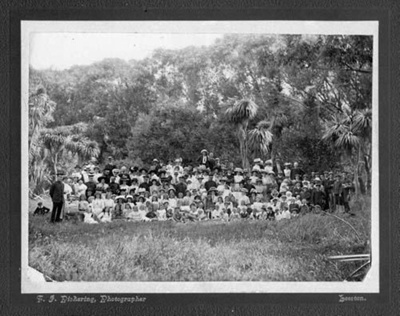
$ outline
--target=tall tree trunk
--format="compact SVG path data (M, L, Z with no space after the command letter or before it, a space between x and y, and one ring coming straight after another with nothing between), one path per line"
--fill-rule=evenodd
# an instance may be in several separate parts
M55 153L53 161L54 166L53 166L55 174L55 178L57 174L57 167L58 153Z
M357 150L357 154L356 159L354 166L354 179L355 191L355 195L356 199L358 199L360 195L360 191L359 174L359 164L361 152L361 146L359 145Z
M248 157L247 156L248 152L247 135L245 128L243 126L239 126L238 129L238 137L240 148L240 154L242 162L242 167L245 169L249 167Z

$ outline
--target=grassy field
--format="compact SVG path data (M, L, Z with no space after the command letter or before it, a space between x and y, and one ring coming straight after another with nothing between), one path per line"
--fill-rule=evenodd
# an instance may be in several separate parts
M29 265L57 281L342 281L354 270L359 267L361 263L343 263L330 261L326 258L332 255L369 253L370 223L370 200L352 206L356 216L338 215L353 225L358 232L359 236L345 223L331 216L322 214L308 214L302 217L277 222L259 221L181 223L165 222L136 223L120 221L95 225L70 222L55 224L48 223L49 216L29 216ZM37 205L31 203L30 212ZM52 203L44 202L49 208Z

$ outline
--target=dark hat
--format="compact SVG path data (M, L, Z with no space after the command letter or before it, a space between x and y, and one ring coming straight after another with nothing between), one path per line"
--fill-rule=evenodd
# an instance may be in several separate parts
M66 174L64 170L57 170L56 175L65 175Z
M80 165L76 165L75 168L77 168L81 169L81 166Z
M108 179L104 176L100 176L97 180L99 182L101 182L101 180L105 180Z
M129 179L128 175L124 174L122 175L121 175L120 179L123 180L128 180Z
M169 182L170 180L170 178L168 177L161 177L160 181L161 179L161 182Z
M144 168L139 169L139 172L141 172L145 171L147 174L147 169L143 167Z

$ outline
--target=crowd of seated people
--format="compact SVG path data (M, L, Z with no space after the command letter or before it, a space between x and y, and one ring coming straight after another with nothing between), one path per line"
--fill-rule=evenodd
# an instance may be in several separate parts
M271 160L263 161L256 159L249 170L231 166L222 166L218 163L210 166L208 151L204 150L195 165L182 166L182 158L164 164L155 158L149 168L141 168L115 165L112 157L108 157L108 162L101 170L98 166L87 164L82 167L77 165L72 173L64 178L66 202L65 214L77 214L85 223L109 222L120 219L131 221L165 221L169 220L180 222L217 220L222 221L236 221L245 219L258 220L280 220L300 216L310 212L329 211L350 212L349 197L353 188L352 177L349 173L328 170L306 174L297 163L273 164Z

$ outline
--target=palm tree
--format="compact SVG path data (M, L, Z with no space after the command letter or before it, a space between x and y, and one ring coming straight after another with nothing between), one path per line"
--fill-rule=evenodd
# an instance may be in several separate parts
M344 111L343 113L332 116L331 120L327 121L325 125L325 131L321 140L330 142L337 148L343 150L352 162L354 170L354 180L356 197L359 196L360 189L359 182L359 174L361 158L367 147L370 147L371 141L371 129L372 117L370 111Z
M369 189L371 185L371 168L370 164L372 153L372 111L373 110L369 109L362 110L356 111L354 118L354 128L356 129L360 136L361 143L359 156L360 162L363 161L364 168L366 173L367 181L367 189Z
M29 147L30 149L31 142L35 140L38 135L40 130L50 121L52 121L52 114L55 108L56 103L51 100L43 87L39 87L36 92L29 97Z
M244 169L249 169L248 151L248 147L247 130L249 122L257 115L258 105L252 101L247 99L242 99L226 110L226 114L230 122L232 122L237 128L237 136L239 141L240 147L240 152L242 163Z
M42 132L41 139L43 146L46 151L46 156L51 160L53 167L54 172L56 173L59 159L62 155L68 152L72 153L73 155L77 154L80 159L87 159L98 156L100 151L97 142L91 140L78 134L69 135L69 132L75 127L71 126L64 126L53 129L47 129Z
M264 120L259 122L258 122L255 128L249 131L249 146L251 150L255 156L266 156L270 151L273 139L273 135L270 130L270 123Z

